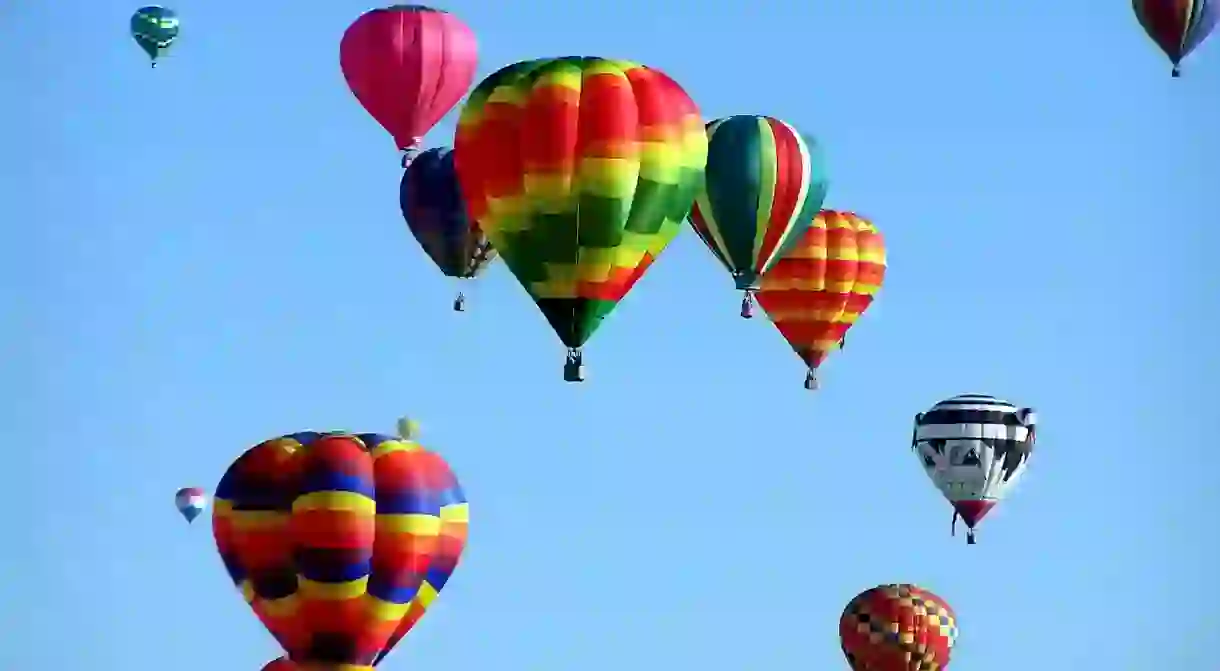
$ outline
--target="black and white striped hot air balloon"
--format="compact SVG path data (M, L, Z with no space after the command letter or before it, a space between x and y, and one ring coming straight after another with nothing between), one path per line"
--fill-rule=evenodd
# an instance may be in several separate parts
M1006 401L982 394L963 394L937 403L927 411L916 415L911 446L933 483L954 508L953 524L960 515L967 528L967 543L974 544L974 529L988 512L1003 499L1025 469L1035 444L1036 416L1033 408L1020 408Z

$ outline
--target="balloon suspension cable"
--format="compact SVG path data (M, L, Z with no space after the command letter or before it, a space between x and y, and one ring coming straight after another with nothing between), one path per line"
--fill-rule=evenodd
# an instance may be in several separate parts
M583 355L581 351L577 348L568 348L564 368L564 380L568 382L584 382L584 377Z
M1174 65L1171 73L1171 77L1176 78L1180 78L1181 72L1179 65Z
M753 290L746 290L741 305L740 316L745 319L751 319L754 314L754 303Z
M459 292L455 298L452 305L453 311L458 312L464 312L465 310L466 298L463 292Z
M804 384L804 388L811 391L819 389L819 383L813 370L809 370L807 373Z

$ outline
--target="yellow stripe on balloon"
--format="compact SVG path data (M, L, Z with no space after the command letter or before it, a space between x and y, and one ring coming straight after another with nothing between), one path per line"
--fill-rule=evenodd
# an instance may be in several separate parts
M402 604L397 604L379 599L368 594L365 600L365 607L364 611L370 619L385 622L397 622L403 619L410 607L410 602Z
M440 509L440 519L445 522L469 522L469 505L465 503L448 504Z
M368 576L362 577L355 580L333 583L310 580L298 575L298 593L305 599L324 601L342 601L361 597L367 592Z
M382 442L377 447L370 451L370 454L374 460L379 459L389 454L404 452L411 452L420 451L422 447L413 441L401 440L396 439Z
M423 536L439 534L442 523L441 518L433 515L413 513L415 514L378 514L375 518L375 527L378 533L410 534Z
M363 494L352 492L328 490L308 493L300 496L295 499L292 506L293 512L316 511L347 511L365 514L371 516L376 513L376 504L375 500Z

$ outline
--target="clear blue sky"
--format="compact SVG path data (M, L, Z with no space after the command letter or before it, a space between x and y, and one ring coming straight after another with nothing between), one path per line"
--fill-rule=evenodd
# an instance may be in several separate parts
M0 141L7 169L0 183L0 366L5 484L0 490L0 670L255 671L278 650L231 586L214 550L207 518L187 528L172 507L179 485L214 486L226 465L250 443L308 427L391 431L399 413L421 419L425 442L449 458L472 500L471 547L441 600L383 668L532 671L651 669L742 671L843 669L836 620L849 597L879 582L910 581L937 591L957 609L961 629L955 671L1190 671L1215 665L1213 581L1220 462L1208 431L1220 373L1214 338L1220 279L1210 252L1220 246L1214 193L1220 173L1220 45L1206 43L1177 81L1120 0L657 2L449 2L482 39L481 74L522 58L582 54L628 58L663 68L687 88L706 114L772 113L822 138L834 180L827 205L869 214L887 235L892 269L878 302L825 369L820 393L804 392L800 363L765 320L741 321L730 280L689 230L680 236L587 347L588 384L563 384L559 342L502 265L477 285L469 314L450 313L451 289L408 235L397 209L398 158L388 137L349 95L338 69L338 38L366 5L350 0L289 4L178 0L184 30L178 48L156 72L126 35L131 2L21 2L0 8ZM1037 407L1040 445L1022 486L983 524L976 547L949 536L950 513L908 450L912 415L939 399L976 390ZM452 142L452 118L428 136L430 146Z

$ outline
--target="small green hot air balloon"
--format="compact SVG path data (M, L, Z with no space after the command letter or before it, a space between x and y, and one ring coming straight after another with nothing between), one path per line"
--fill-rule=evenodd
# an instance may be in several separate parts
M179 35L179 19L174 11L160 6L153 5L140 8L134 13L130 22L130 29L133 39L149 55L153 68L157 66L157 59L166 53Z

